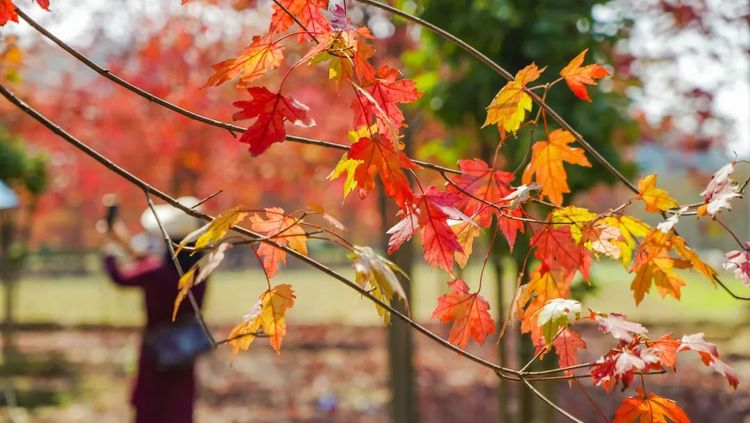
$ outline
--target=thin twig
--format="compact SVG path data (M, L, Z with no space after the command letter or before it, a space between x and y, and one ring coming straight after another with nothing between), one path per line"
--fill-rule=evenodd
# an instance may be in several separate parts
M156 211L148 189L143 189L147 200L148 206L152 213L164 239L165 244L167 247L174 265L180 278L184 275L184 271L175 253L171 238L162 223L161 220ZM197 319L204 333L210 341L213 347L217 346L216 342L211 333L206 323L199 305L194 295L191 290L188 290L187 295L196 319Z
M460 38L437 26L424 20L392 6L373 0L356 0L356 1L376 7L420 25L428 29L443 38L455 44L497 73L510 82L514 79L513 75L501 66ZM524 91L531 96L534 101L538 104L564 129L571 133L581 146L599 162L604 168L623 182L633 193L638 193L637 187L631 182L608 161L590 144L566 121L556 112L536 93L528 88L524 88Z
M228 131L234 136L238 133L244 133L247 128L218 120L194 112L179 106L138 87L97 64L86 56L54 35L27 15L21 9L16 8L18 15L37 31L95 72L122 87L154 103L193 120ZM292 135L286 135L286 140L295 143L311 145L342 151L348 151L350 147L343 144ZM461 174L459 170L454 169L421 160L412 160L416 164L426 169L456 174Z
M529 389L535 395L551 407L556 411L565 417L574 422L583 423L583 421L577 418L563 409L557 405L544 395L540 392L525 378L521 375L521 380Z
M25 113L29 115L58 136L95 160L111 171L126 179L132 184L151 193L155 197L162 199L167 203L189 215L208 221L214 220L212 216L185 206L172 197L149 184L111 161L86 144L71 135L9 91L4 86L0 84L0 94ZM354 282L325 265L288 247L279 245L271 240L262 241L313 267L325 274L343 283L367 298L372 302L387 310L393 315L407 323L411 327L442 346L468 359L497 372L505 377L509 378L513 375L518 374L517 370L503 367L463 350L440 337L398 310L377 298ZM234 226L232 230L251 238L263 238L259 234L242 227Z

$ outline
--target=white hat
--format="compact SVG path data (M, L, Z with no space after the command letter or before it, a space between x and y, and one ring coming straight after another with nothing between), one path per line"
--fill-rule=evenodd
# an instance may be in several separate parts
M171 205L167 204L155 205L154 209L166 231L172 239L181 239L201 226L198 219ZM161 236L162 232L151 208L147 208L142 214L140 220L143 228L150 233ZM201 201L193 196L186 196L176 199L180 204L192 208ZM196 210L200 210L199 206Z

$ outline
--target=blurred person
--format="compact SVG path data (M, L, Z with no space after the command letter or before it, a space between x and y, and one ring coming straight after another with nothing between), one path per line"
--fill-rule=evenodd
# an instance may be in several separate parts
M172 322L173 307L178 288L179 275L170 254L162 241L161 254L153 254L155 242L147 242L162 238L162 233L151 209L147 208L143 213L140 220L146 235L137 236L133 246L122 223L115 220L117 204L108 205L106 232L108 240L104 247L104 268L114 283L124 287L136 287L143 290L146 310L146 324L139 354L138 370L130 403L135 407L135 423L192 423L195 392L194 359L199 353L211 348L213 344L199 326L189 302L185 300L178 310L176 320ZM196 219L169 205L156 205L155 209L161 223L172 240L178 242L185 236L200 226ZM201 258L199 253L192 254L183 250L177 258L184 272L189 269ZM192 289L198 306L202 305L206 286L205 282ZM116 260L117 251L131 257L132 262L121 267ZM183 197L177 200L190 208L198 203L198 199L191 197ZM164 357L171 359L178 358L176 362L165 363Z

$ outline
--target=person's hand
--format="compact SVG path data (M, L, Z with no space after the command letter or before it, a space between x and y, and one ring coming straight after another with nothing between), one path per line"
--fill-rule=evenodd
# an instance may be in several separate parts
M103 219L96 223L96 229L104 238L104 242L102 246L102 250L105 255L122 255L122 253L132 254L132 249L129 243L128 231L123 222L117 220L110 228Z

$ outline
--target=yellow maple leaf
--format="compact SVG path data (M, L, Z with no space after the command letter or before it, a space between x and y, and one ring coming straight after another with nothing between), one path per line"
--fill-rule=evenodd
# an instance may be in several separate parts
M647 235L651 229L650 225L630 216L623 215L619 216L608 216L601 220L603 223L618 229L623 239L612 242L620 248L620 257L622 265L626 267L630 264L633 255L633 251L636 247L636 237L643 237Z
M580 242L582 236L582 232L587 223L597 218L598 215L589 211L588 209L574 206L569 206L567 207L557 209L552 212L552 222L556 224L555 226L569 226L571 230L571 235L576 243Z
M513 80L508 82L497 94L487 108L487 115L483 128L491 124L497 124L501 131L516 132L525 118L526 112L531 110L532 104L532 99L524 90L527 84L539 78L545 68L540 69L533 63L518 71Z
M262 293L252 311L244 317L243 322L233 328L228 335L229 342L232 347L232 352L236 354L240 350L247 350L260 331L269 338L269 342L276 352L280 353L281 344L286 332L286 315L288 311L294 304L296 297L290 284L280 284Z
M563 201L563 194L571 192L567 183L567 175L563 163L574 164L587 167L592 166L585 156L583 150L569 146L575 139L571 133L560 128L550 133L547 140L535 143L532 149L532 157L523 174L522 180L525 185L531 183L533 176L542 190L542 194L548 197L550 201L556 205L561 205Z
M646 207L646 211L651 212L655 212L666 211L679 205L664 189L655 188L657 177L654 173L641 179L638 183L639 194L635 197L644 201Z
M461 246L463 250L454 252L455 259L460 268L464 268L473 251L473 241L481 232L480 227L472 222L470 221L462 221L450 226L456 237L458 242Z
M343 198L345 199L357 186L357 181L355 178L356 169L362 161L348 158L346 152L341 158L331 173L325 178L329 180L334 180L344 175L346 175L343 186Z
M191 242L195 241L195 248L200 249L214 244L225 236L232 226L236 225L243 221L249 213L243 211L242 205L227 210L216 217L209 223L187 235L180 243L180 250Z

